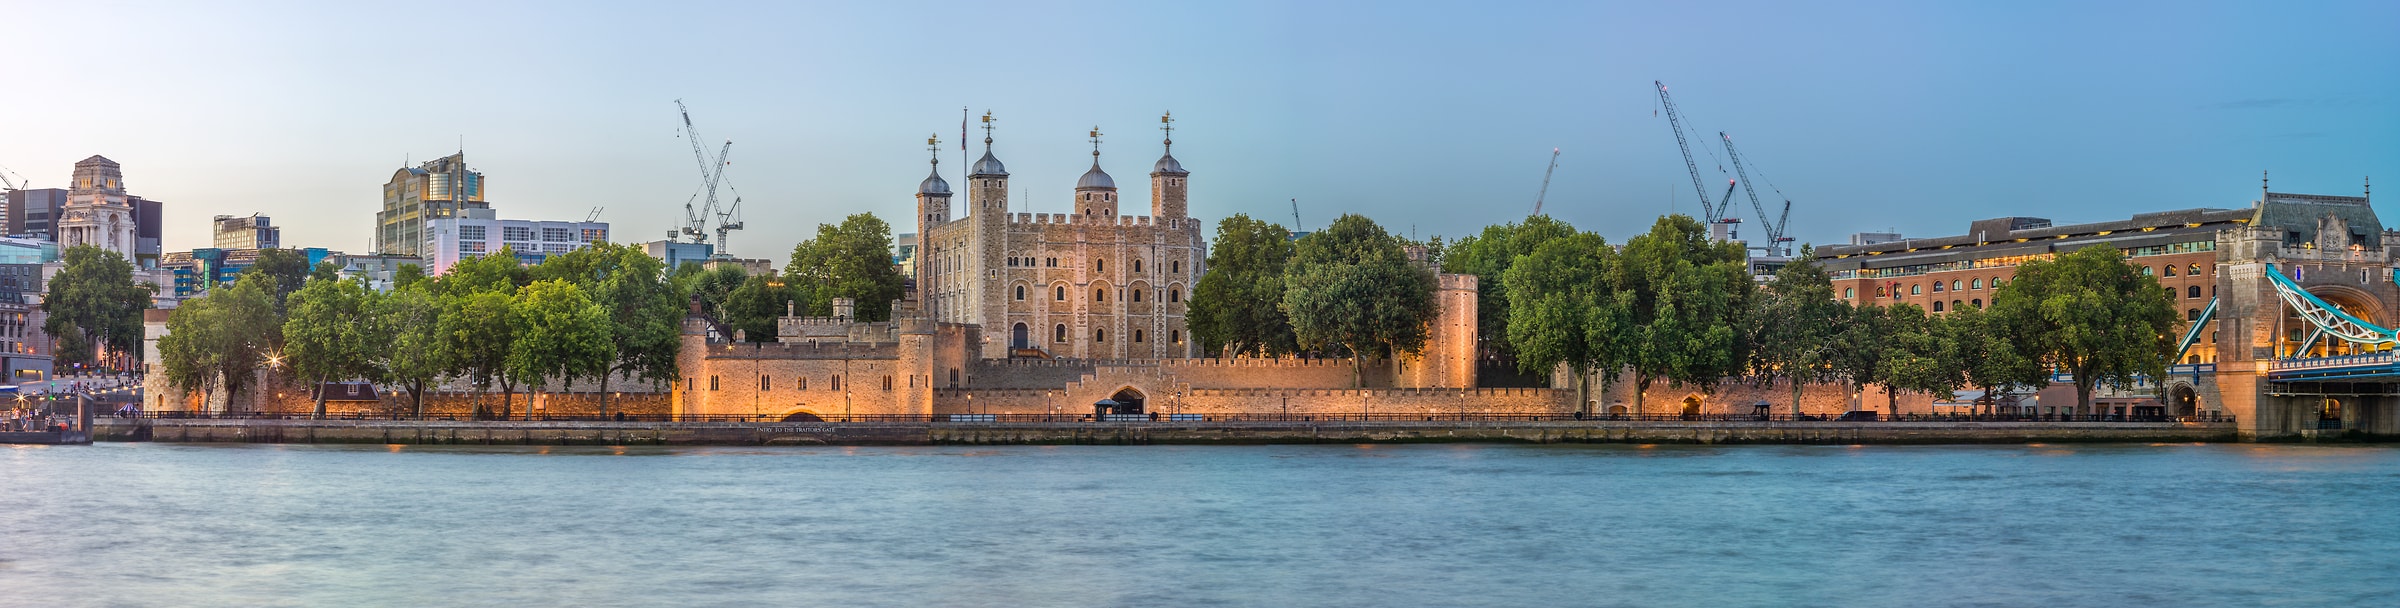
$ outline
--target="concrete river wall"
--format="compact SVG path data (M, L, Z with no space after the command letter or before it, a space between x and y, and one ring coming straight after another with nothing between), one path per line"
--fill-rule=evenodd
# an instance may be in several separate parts
M1477 442L1565 443L1803 444L1933 444L2079 442L2227 442L2238 440L2234 424L2218 422L1723 422L1657 421L1308 422L938 423L919 422L853 423L247 420L99 420L92 436L97 441L507 445L1066 445Z

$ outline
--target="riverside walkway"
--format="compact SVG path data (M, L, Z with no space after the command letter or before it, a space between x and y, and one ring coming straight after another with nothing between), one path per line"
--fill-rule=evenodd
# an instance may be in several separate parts
M1901 420L1897 421L1616 419L1580 420L1570 417L1426 420L1391 419L1171 420L1136 420L934 421L929 419L837 422L541 420L358 420L258 418L147 418L98 420L92 434L96 441L395 444L436 445L1088 445L1481 442L1532 443L1845 444L1935 444L2081 442L2216 442L2237 440L2237 428L2231 420L2085 421L1991 420Z

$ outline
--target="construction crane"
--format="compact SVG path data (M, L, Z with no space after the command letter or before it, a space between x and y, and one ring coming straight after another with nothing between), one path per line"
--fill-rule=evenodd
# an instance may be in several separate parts
M1297 206L1296 198L1292 198L1291 201L1292 212L1294 217L1294 224L1291 230L1296 233L1301 231L1301 221L1298 207Z
M1718 205L1712 202L1707 195L1704 180L1698 170L1683 130L1680 125L1681 119L1663 82L1654 81L1661 104L1673 130L1681 153L1693 182L1698 197L1703 208L1701 217L1704 222L1715 222L1721 214L1718 210Z
M1770 255L1788 255L1784 250L1784 243L1793 240L1785 235L1785 228L1788 222L1791 201L1785 200L1781 215L1770 218L1757 197L1745 170L1744 163L1728 134L1720 132L1729 162L1733 165L1740 183L1763 224L1762 228L1766 234L1766 247L1760 248Z
M0 194L27 188L30 184L26 182L21 174L17 174L16 179L12 180L8 176L14 172L0 166Z
M1543 180L1532 214L1539 217L1542 213L1543 202L1546 197L1546 191L1556 167L1560 152L1559 148L1554 148L1553 154Z
M724 177L732 141L727 139L713 158L706 152L704 142L689 115L688 109L679 98L676 103L683 122L684 135L690 142L703 179L702 186L686 204L684 224L676 230L670 231L670 239L678 236L689 237L693 243L706 243L710 230L707 225L712 218L718 223L714 230L716 240L712 258L727 259L731 257L727 250L727 232L744 228L738 213L739 194L736 190L735 204L730 208L719 210L718 191Z
M605 208L604 206L596 206L588 213L584 223L591 223L596 222Z

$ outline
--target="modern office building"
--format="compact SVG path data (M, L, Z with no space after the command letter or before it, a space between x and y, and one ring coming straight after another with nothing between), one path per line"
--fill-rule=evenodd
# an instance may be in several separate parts
M647 241L641 245L648 254L663 261L667 271L671 273L685 263L705 265L713 255L713 243L696 243L671 240Z
M250 216L217 215L213 221L214 247L222 249L247 249L280 248L280 228L273 226L268 216L254 214Z
M261 249L236 249L203 248L185 252L177 252L164 255L160 269L171 276L171 285L162 285L164 292L160 295L179 299L198 296L215 286L236 280L241 272L251 267L257 260ZM295 250L301 253L309 266L336 258L341 253L319 248L306 248Z
M22 263L0 262L0 384L48 379L52 366L52 343L44 328L46 316L39 305L44 289L44 273L41 263Z
M163 204L159 201L148 199L138 196L129 196L128 201L133 211L132 217L135 224L135 247L130 259L139 269L156 269L163 256L162 234L163 230Z
M461 216L433 218L422 222L423 242L415 250L423 252L424 269L429 276L441 274L460 261L483 256L506 249L514 253L520 263L531 264L538 263L550 255L574 251L594 242L607 242L609 225L603 222L511 220L493 219L489 208L480 208Z
M56 243L44 239L34 238L0 237L0 264L38 264L59 260L60 250Z
M54 222L62 213L67 200L67 190L58 188L11 190L6 197L6 234L12 236L26 236L52 241Z
M481 210L488 219L490 208L486 202L483 175L466 167L462 152L396 171L383 189L383 208L375 216L372 251L377 254L402 255L433 258L425 249L430 239L426 222L438 219L472 217L471 211Z

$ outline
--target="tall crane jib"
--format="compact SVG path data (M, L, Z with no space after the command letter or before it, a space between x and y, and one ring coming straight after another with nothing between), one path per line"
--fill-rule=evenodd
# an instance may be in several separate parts
M734 189L735 203L721 210L717 193L721 184L731 190L730 182L724 181L732 141L726 139L713 158L707 153L704 142L689 115L688 109L679 98L676 102L682 122L684 137L689 141L702 177L702 185L686 203L684 222L676 229L670 231L670 238L687 237L694 243L707 243L712 231L708 223L714 219L715 250L711 257L723 259L731 257L727 249L727 232L744 228L739 213L739 191Z
M1763 248L1771 255L1789 256L1785 243L1792 241L1785 232L1790 210L1790 201L1785 200L1781 215L1771 218L1756 195L1750 179L1747 175L1746 165L1728 134L1720 132L1727 155L1727 160L1734 166L1738 179L1758 216L1766 235L1767 246Z
M1703 178L1698 170L1681 125L1681 119L1663 82L1654 81L1662 107L1674 131L1678 146L1693 182L1697 197L1701 200L1702 209L1701 218L1703 222L1716 223L1720 218L1719 205L1711 201Z
M1542 213L1543 203L1546 196L1546 192L1552 176L1557 166L1560 152L1559 148L1554 148L1553 154L1542 182L1532 214L1539 217Z

